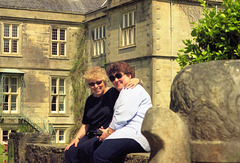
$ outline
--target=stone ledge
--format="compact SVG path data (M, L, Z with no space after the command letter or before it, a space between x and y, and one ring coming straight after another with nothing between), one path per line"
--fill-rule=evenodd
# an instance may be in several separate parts
M128 154L125 158L125 159L124 163L148 163L148 158L149 160L150 153L132 153Z
M56 162L61 163L65 163L65 159L64 152L65 146L45 144L32 144L28 143L26 146L26 158L25 156L26 162L38 161L37 162L49 163ZM147 163L150 153L131 153L126 156L124 163Z

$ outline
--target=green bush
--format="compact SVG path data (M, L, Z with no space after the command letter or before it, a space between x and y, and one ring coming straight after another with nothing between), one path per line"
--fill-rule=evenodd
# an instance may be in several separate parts
M222 5L223 9L217 12L215 7L210 8L206 3L206 1L200 0L199 1L203 7L203 11L204 17L198 20L199 21L193 29L190 35L194 38L192 40L190 39L182 40L186 47L184 49L180 49L178 55L177 61L182 69L183 68L188 65L214 60L218 60L239 59L240 57L240 0L223 0Z
M0 162L3 163L1 162L6 163L8 162L8 151L7 149L6 151L7 147L6 145L0 145ZM4 152L5 154L5 160L4 157Z

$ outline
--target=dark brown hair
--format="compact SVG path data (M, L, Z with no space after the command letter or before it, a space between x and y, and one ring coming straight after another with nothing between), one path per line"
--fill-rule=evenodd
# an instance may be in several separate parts
M110 65L107 70L107 73L108 77L114 74L115 73L119 73L121 72L128 75L129 73L131 76L131 78L135 78L135 72L131 67L130 65L125 62L117 62L110 64Z

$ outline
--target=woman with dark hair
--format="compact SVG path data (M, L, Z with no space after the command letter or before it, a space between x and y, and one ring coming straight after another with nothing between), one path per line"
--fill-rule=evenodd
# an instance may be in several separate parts
M104 163L119 162L125 155L129 153L150 151L150 147L148 142L146 138L142 135L141 130L142 123L146 112L152 105L151 99L149 95L142 86L138 84L137 86L132 89L126 89L125 87L127 83L131 80L131 78L135 77L135 73L133 69L125 62L119 62L110 65L107 71L108 76L110 80L113 84L116 89L120 92L119 96L115 104L113 118L108 128L101 127L103 128L99 129L104 133L99 137L100 141L103 141L93 154L93 159L95 163Z

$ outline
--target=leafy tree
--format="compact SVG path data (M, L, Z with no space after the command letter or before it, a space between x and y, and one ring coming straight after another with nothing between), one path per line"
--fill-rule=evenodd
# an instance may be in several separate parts
M217 12L215 7L211 8L207 5L206 1L200 0L199 1L203 7L203 18L199 19L199 21L193 29L190 35L194 38L192 40L190 39L182 40L186 47L184 49L180 49L178 55L177 61L182 69L183 68L188 65L214 60L218 60L239 59L240 57L240 0L223 0L222 5L223 9Z

